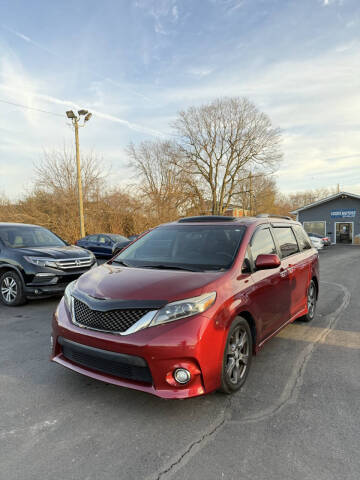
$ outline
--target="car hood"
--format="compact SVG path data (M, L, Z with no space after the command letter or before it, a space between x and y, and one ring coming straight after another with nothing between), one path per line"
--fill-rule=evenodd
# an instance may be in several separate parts
M80 277L77 283L76 289L85 294L96 298L116 300L160 300L173 301L195 296L199 295L204 292L206 286L224 274L224 272L194 272L137 268L130 268L108 264L104 264L89 271Z
M17 247L16 252L23 255L40 257L44 257L58 259L89 257L89 252L82 248L71 245L68 246L58 247L40 247L18 248Z

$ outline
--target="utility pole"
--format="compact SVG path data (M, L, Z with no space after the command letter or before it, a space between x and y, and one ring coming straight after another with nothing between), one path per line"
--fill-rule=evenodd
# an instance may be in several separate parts
M250 217L252 214L252 173L250 170L249 179L249 203Z
M87 121L91 118L92 114L85 110L78 110L78 116L75 115L73 111L67 111L66 114L68 118L72 120L72 123L74 127L75 133L76 160L77 166L77 172L78 194L79 209L80 225L80 234L82 239L85 235L85 227L84 218L83 199L82 186L81 171L80 160L79 137L79 126L83 127ZM84 121L82 125L78 125L82 115L84 117Z

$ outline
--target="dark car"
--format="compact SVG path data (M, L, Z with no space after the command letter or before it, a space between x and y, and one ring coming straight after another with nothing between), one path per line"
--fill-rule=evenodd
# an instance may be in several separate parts
M113 247L116 243L120 243L129 242L128 238L118 234L91 234L77 241L76 244L77 245L93 252L96 257L111 258L113 254Z
M241 388L249 372L252 357L281 329L299 317L310 322L314 317L319 288L318 254L300 224L290 219L277 217L247 218L205 216L187 218L157 227L139 238L114 258L69 285L53 317L52 348L52 360L70 369L99 380L148 392L164 398L183 398L200 395L219 389L229 394Z
M23 304L29 298L54 295L63 293L68 283L76 279L82 274L87 271L97 262L92 253L81 248L68 244L52 232L40 226L15 223L0 223L0 301L4 304L10 306L17 306Z
M112 254L113 256L119 253L126 247L131 243L135 241L135 240L146 232L141 233L143 234L131 235L129 236L127 240L123 240L114 244L112 250Z

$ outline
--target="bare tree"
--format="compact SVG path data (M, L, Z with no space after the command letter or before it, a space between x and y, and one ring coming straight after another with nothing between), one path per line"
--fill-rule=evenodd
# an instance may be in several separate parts
M44 151L43 159L38 162L34 167L35 173L35 187L43 191L60 195L72 196L76 197L77 193L77 175L75 155L73 151L64 147L60 150ZM81 171L84 199L89 200L95 196L97 196L99 191L104 185L104 179L106 175L101 167L102 159L92 152L87 154L83 154L81 158Z
M202 195L201 188L197 185L193 183L193 179L188 177L179 165L182 154L178 145L174 142L157 140L159 141L145 141L136 146L132 143L128 148L128 153L131 163L129 164L133 167L140 182L138 187L146 202L150 218L153 214L160 222L165 221L173 220L196 204L200 204L202 200Z
M278 129L274 128L268 116L261 112L248 99L235 97L218 99L208 104L197 107L191 107L185 111L181 111L173 125L180 138L180 144L183 155L176 158L177 165L188 176L195 178L206 186L206 193L211 199L211 210L213 214L222 214L240 191L240 185L248 175L250 168L260 169L264 172L274 171L282 157L280 150L280 133Z

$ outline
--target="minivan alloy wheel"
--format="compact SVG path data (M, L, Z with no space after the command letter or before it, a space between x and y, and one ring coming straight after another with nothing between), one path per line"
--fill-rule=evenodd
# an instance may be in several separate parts
M314 281L315 280L311 280L307 292L307 296L306 300L307 304L307 313L303 316L301 318L302 321L309 322L313 320L315 316L316 307L317 301L317 287Z
M243 327L239 326L233 332L228 345L227 354L226 374L228 378L229 382L235 385L244 377L247 367L249 356L249 343L247 333Z
M316 289L315 285L313 281L311 281L308 291L308 297L307 301L308 309L308 314L310 320L314 317L316 304Z
M252 335L247 320L241 317L237 317L233 322L229 330L223 356L223 362L220 391L230 394L240 389L245 382L250 368L252 357Z

